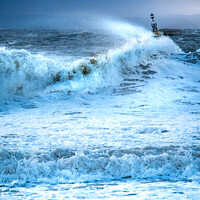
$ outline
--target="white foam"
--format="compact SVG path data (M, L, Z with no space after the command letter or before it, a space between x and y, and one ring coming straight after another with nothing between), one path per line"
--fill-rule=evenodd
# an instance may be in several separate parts
M172 53L180 52L180 50L169 38L163 37L157 39L153 37L151 33L141 28L135 27L125 24L113 23L109 22L109 26L113 33L117 33L122 37L126 37L128 43L116 50L111 50L104 55L100 55L94 58L94 62L87 58L68 63L60 58L55 59L55 57L51 59L40 55L34 55L25 50L11 50L4 48L0 48L1 89L0 93L1 99L7 99L13 96L20 95L28 97L36 95L46 89L46 92L65 91L65 92L70 91L95 92L97 89L110 86L114 86L120 84L120 80L122 79L122 69L127 67L134 69L135 66L154 61L152 57L156 55L156 58L169 56ZM122 32L118 31L122 25ZM63 82L58 84L54 85L55 82ZM85 73L84 70L88 70Z
M192 155L196 152L190 150L170 148L171 147L157 148L150 147L145 149L117 150L101 149L101 151L94 152L87 150L84 152L75 152L69 149L65 149L59 148L50 153L43 152L32 154L21 152L9 152L5 150L1 150L0 154L1 166L0 176L1 180L0 184L4 186L7 185L22 185L28 182L35 183L33 182L52 183L64 183L73 181L80 182L100 180L111 179L122 179L128 177L135 179L155 179L180 180L195 177L199 177L199 169L200 159Z

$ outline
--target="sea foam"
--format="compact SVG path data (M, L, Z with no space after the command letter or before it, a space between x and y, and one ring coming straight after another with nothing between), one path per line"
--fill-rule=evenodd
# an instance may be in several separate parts
M126 25L122 30L127 30L121 32L115 27L120 27L118 23L110 24L112 34L117 32L121 37L126 38L127 42L117 49L113 49L106 52L90 58L84 58L69 62L64 61L62 58L50 58L40 55L35 55L25 50L15 50L2 47L0 49L1 91L0 90L1 101L14 98L18 96L30 97L38 95L45 92L49 93L50 92L62 91L67 92L94 92L100 88L119 85L123 77L123 70L128 68L134 71L138 65L143 64L153 63L161 58L167 58L172 53L180 52L180 49L168 38L164 37L157 39L153 37L151 33L143 29ZM127 36L125 32L129 33Z

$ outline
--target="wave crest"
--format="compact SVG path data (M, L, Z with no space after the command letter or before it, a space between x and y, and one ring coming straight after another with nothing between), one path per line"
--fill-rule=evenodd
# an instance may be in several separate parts
M102 151L91 151L87 150L80 152L70 149L59 148L51 152L38 152L34 154L31 154L23 152L14 152L3 150L1 150L0 155L1 166L0 177L1 180L0 185L19 185L31 182L54 182L59 183L71 181L85 181L109 179L121 179L125 178L140 179L151 179L151 178L167 180L180 179L195 179L199 177L199 166L200 160L195 152L198 147L194 147L194 151L179 147L172 146L170 147L156 148L152 147L119 150L113 150L109 149Z
M144 34L139 37L130 39L125 45L118 49L108 51L107 53L91 58L85 58L70 62L66 62L60 58L47 58L41 55L34 55L25 50L9 50L5 48L0 48L0 69L1 73L0 75L1 81L0 85L1 89L0 94L2 100L8 99L17 96L23 96L30 97L38 94L43 91L50 92L62 91L66 92L70 91L81 92L94 92L100 88L119 85L123 77L124 69L136 70L136 66L152 63L159 59L168 57L171 53L175 53L179 51L179 48L169 39L165 37L158 39L159 40Z

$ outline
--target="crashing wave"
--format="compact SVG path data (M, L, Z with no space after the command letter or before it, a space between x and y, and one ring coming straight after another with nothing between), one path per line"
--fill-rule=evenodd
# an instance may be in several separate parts
M198 147L194 146L192 151L189 149L182 148L177 146L170 146L168 147L162 147L158 148L154 147L150 147L130 149L121 149L116 150L112 149L91 151L87 150L80 152L71 149L59 148L51 152L39 152L32 154L18 151L14 152L2 149L0 152L1 169L0 174L0 186L12 185L15 186L20 185L22 186L28 183L35 183L39 182L46 183L52 182L59 183L64 183L72 181L84 182L85 181L111 179L122 179L126 178L139 179L152 179L150 178L165 180L173 180L174 178L182 180L199 178L199 168L200 160L196 152Z
M77 92L94 92L100 88L119 85L123 77L123 72L127 69L136 70L136 66L143 65L148 65L149 63L153 63L157 60L168 57L171 53L175 53L181 50L168 38L164 37L158 40L154 38L147 32L147 35L144 34L140 37L130 38L126 44L119 49L111 50L104 54L97 55L96 57L86 58L81 59L71 62L66 62L60 58L47 58L41 55L34 55L25 50L10 50L3 47L0 50L0 69L1 73L0 76L1 80L0 87L1 87L0 96L1 100L9 99L15 96L20 96L31 97L37 95L44 91L47 92L65 91L66 92L70 91Z

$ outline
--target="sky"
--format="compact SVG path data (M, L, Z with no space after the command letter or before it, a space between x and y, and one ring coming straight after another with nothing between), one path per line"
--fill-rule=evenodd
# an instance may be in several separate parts
M119 17L130 17L149 18L150 13L153 12L157 16L186 15L200 15L200 0L0 0L0 14L1 18L0 22L6 19L2 19L2 16L11 16L13 15L18 16L25 15L32 16L30 15L41 16L65 16L78 15L80 16L89 14L89 13L114 16ZM11 20L15 20L14 18ZM200 21L199 26L200 28Z
M74 11L97 12L114 15L122 17L141 17L148 14L149 16L149 12L155 12L158 16L169 15L175 15L179 14L186 15L200 14L200 0L0 0L0 14L19 14L42 15L50 15L55 14L62 15L67 14Z

